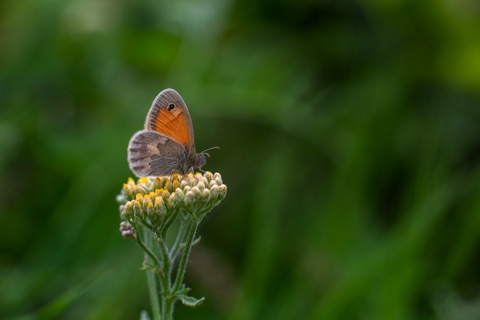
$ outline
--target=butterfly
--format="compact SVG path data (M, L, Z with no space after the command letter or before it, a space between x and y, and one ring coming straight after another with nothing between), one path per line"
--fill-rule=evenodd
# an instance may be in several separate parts
M194 142L194 135L192 121L187 107L181 96L174 89L165 89L156 96L147 115L144 129L134 134L130 140L128 147L128 160L129 166L133 173L138 177L149 176L159 176L170 175L174 173L185 174L205 165L208 154L203 152L197 154Z

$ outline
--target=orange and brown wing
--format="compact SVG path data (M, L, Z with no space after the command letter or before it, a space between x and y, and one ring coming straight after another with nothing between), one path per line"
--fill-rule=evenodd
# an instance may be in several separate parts
M179 94L174 89L165 89L155 98L146 119L145 128L148 131L155 131L173 140L178 143L188 147L194 145L194 138L192 122L189 112L185 103Z

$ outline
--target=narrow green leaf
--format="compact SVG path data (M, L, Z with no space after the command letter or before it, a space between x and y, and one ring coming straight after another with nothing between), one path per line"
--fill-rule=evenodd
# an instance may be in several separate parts
M185 295L182 295L179 297L183 304L190 307L196 307L200 305L204 300L205 298L203 297L199 299L197 299L193 297Z

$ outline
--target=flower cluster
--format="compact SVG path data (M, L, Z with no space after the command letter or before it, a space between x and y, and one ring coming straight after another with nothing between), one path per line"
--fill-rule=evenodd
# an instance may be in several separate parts
M136 184L131 177L125 185L117 200L122 204L120 207L120 214L122 219L128 221L135 221L139 220L145 224L153 226L159 226L167 220L174 219L179 210L192 214L197 219L201 219L207 212L220 203L226 195L227 189L219 173L213 174L207 171L203 174L200 173L184 175L175 174L171 176L155 177L146 177L138 179Z
M197 299L188 295L188 289L183 282L189 256L193 245L199 241L196 234L199 225L206 214L223 200L226 195L227 189L219 173L206 172L186 175L174 174L170 176L141 178L136 182L131 178L123 186L121 193L117 196L117 200L120 204L120 231L123 237L132 239L141 247L145 254L143 269L147 272L147 277L155 319L171 319L175 302L180 301L185 305L193 307L198 306L205 298ZM175 223L179 228L169 228ZM159 316L161 310L163 317Z

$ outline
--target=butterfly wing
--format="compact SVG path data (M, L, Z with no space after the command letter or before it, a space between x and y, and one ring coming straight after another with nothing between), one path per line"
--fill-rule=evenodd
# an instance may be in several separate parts
M173 140L159 133L152 131L147 131L143 130L136 133L130 140L128 148L128 160L130 168L137 177L148 176L159 176L168 175L173 173L182 171L182 166L185 161L186 148Z
M184 146L189 150L194 144L194 136L192 122L187 106L181 96L174 89L165 89L157 95L153 102L146 119L145 130L150 131L155 131L166 137L167 137Z

